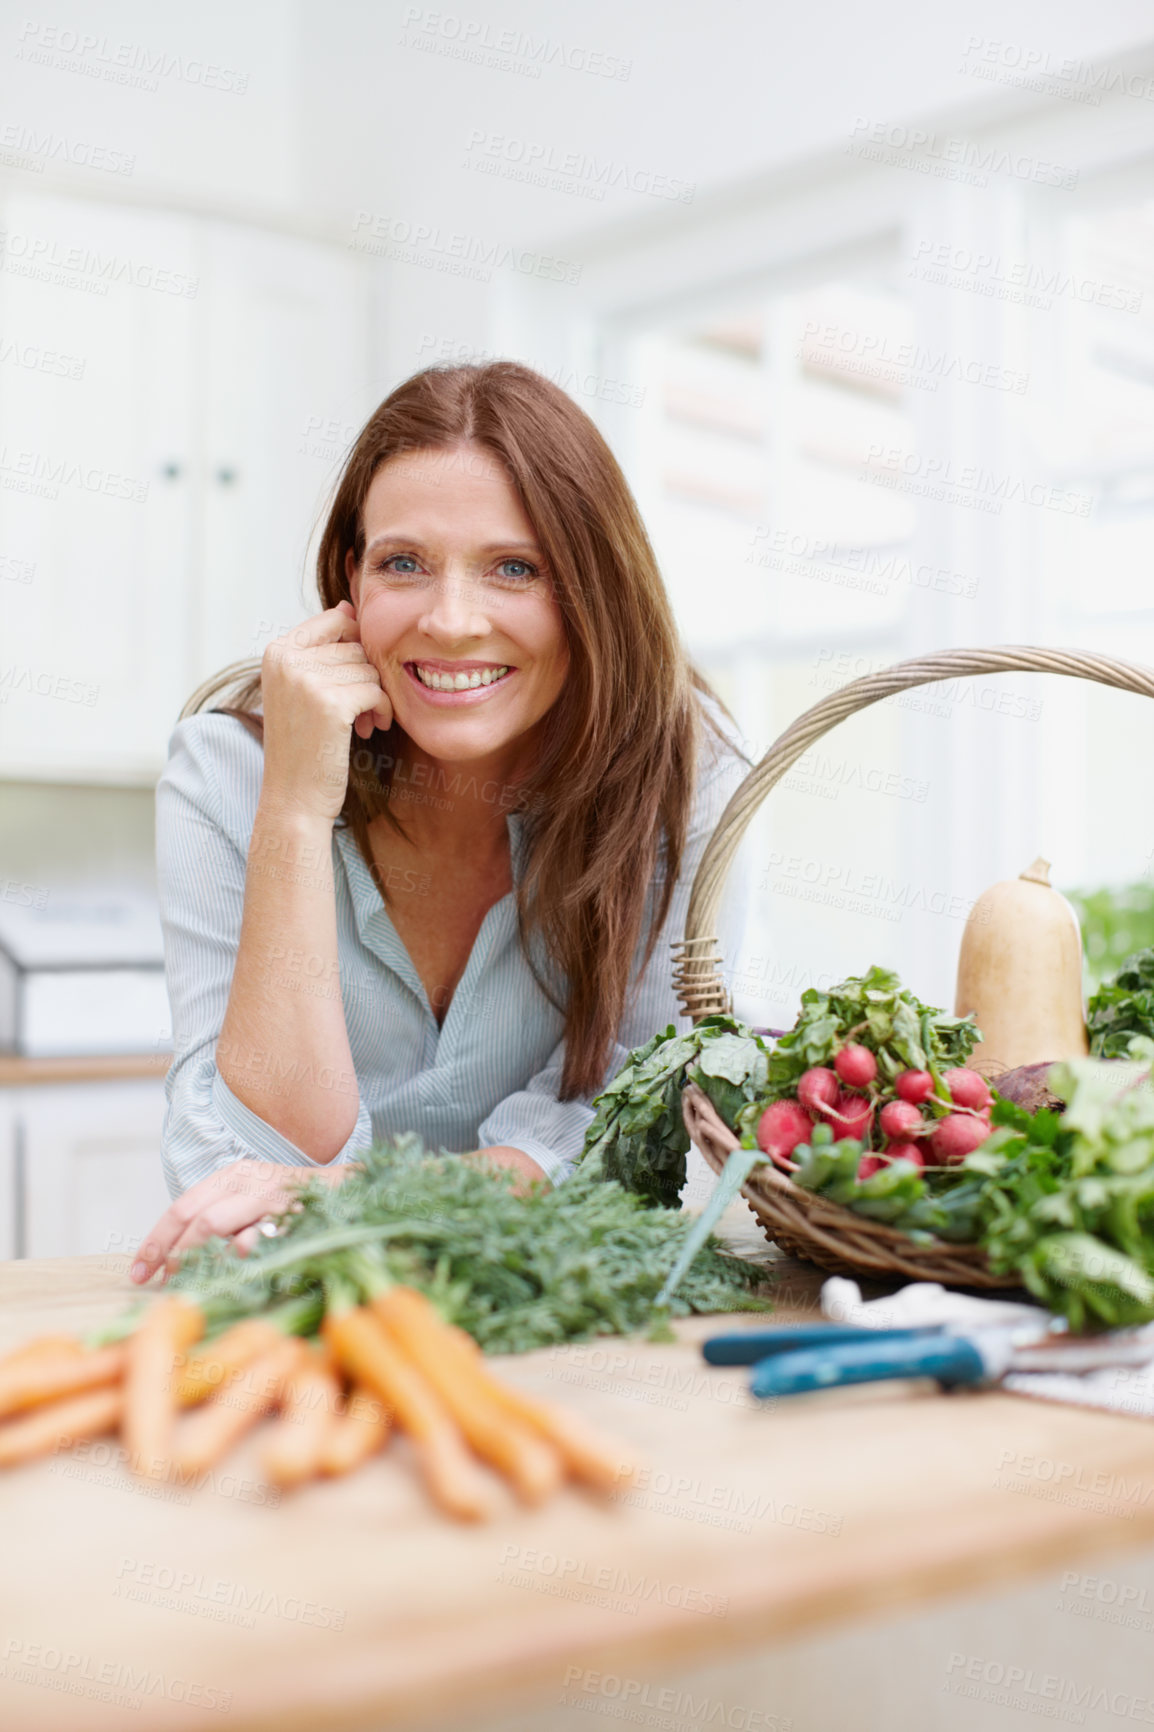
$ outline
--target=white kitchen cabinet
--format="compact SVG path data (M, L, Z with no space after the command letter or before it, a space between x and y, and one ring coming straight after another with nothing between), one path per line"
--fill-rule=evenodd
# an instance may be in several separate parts
M19 1147L17 1205L23 1202L13 1253L30 1257L51 1257L93 1254L119 1255L133 1250L171 1202L161 1169L160 1140L165 1101L163 1079L155 1078L39 1085L0 1091L9 1101ZM0 1100L0 1131L5 1101Z
M341 455L377 401L369 389L366 355L369 316L363 263L346 251L260 231L206 224L201 239L203 298L201 407L203 468L200 553L194 615L192 685L242 656L260 656L266 643L320 609L316 596L314 532L318 534Z
M307 568L309 535L322 510L340 448L369 411L367 263L338 246L176 214L83 199L15 192L0 197L0 777L151 783L165 763L168 738L185 698L208 673L261 651L266 641L317 608Z
M154 763L161 728L184 681L194 530L189 492L183 480L193 429L195 299L138 285L148 279L188 283L193 273L193 233L183 219L77 200L17 195L3 201L3 269L0 273L0 557L0 776L97 778L114 772L143 778ZM164 477L169 459L180 465L180 479Z

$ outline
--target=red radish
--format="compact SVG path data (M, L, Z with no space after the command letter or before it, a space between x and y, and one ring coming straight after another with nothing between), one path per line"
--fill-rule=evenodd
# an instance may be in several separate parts
M854 1138L864 1141L868 1137L873 1118L873 1107L868 1100L860 1096L842 1091L838 1097L834 1118L839 1138Z
M798 1084L797 1095L799 1104L809 1113L824 1115L835 1106L839 1090L837 1077L833 1070L823 1067L812 1067L801 1075Z
M920 1106L934 1094L934 1083L930 1072L921 1070L906 1070L897 1075L894 1086L896 1094L901 1101Z
M971 1113L950 1115L938 1121L930 1137L930 1146L937 1161L943 1165L959 1164L991 1134L989 1125Z
M974 1110L980 1110L992 1104L991 1092L984 1078L977 1072L967 1067L957 1067L946 1072L943 1079L952 1101L957 1106Z
M813 1121L796 1101L780 1100L767 1107L759 1120L756 1139L759 1147L778 1164L789 1168L795 1165L787 1159L798 1145L808 1142L813 1129Z
M925 1167L925 1160L923 1151L916 1143L900 1140L894 1140L888 1144L884 1154L891 1160L903 1159L912 1163L921 1170Z
M862 1045L851 1043L842 1047L835 1057L834 1068L842 1083L851 1088L865 1089L874 1081L877 1073L877 1064L874 1055Z
M889 1163L879 1154L866 1154L861 1159L857 1170L856 1177L859 1182L871 1177Z
M923 1132L926 1127L925 1121L916 1107L902 1099L886 1103L880 1114L880 1127L887 1138L903 1140L915 1138Z

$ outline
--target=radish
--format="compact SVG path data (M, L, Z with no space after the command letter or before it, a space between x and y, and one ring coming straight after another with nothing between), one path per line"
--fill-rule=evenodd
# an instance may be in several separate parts
M884 1154L891 1160L903 1159L912 1163L921 1170L925 1167L925 1160L922 1149L915 1142L900 1140L894 1140L888 1144Z
M912 1139L922 1134L927 1126L917 1107L903 1100L887 1102L880 1112L880 1127L887 1138L902 1140Z
M930 1072L921 1070L907 1070L898 1074L894 1084L895 1092L900 1100L914 1105L921 1105L934 1094L934 1083Z
M943 1079L953 1103L960 1107L978 1111L992 1104L991 1092L984 1078L977 1072L967 1067L957 1067L946 1072Z
M991 1134L989 1125L971 1113L964 1114L952 1114L938 1121L929 1139L931 1148L938 1163L945 1165L959 1164Z
M843 1091L839 1094L834 1115L840 1127L840 1136L865 1141L868 1137L873 1118L873 1108L870 1102L860 1096Z
M780 1100L767 1107L759 1120L756 1137L759 1148L778 1164L789 1169L796 1165L787 1158L797 1146L807 1142L813 1129L813 1121L796 1101Z
M862 1157L857 1170L856 1177L859 1182L869 1178L889 1163L878 1154L867 1154Z
M797 1093L798 1102L807 1113L824 1115L835 1106L838 1094L838 1078L832 1070L824 1067L812 1067L799 1078Z
M842 1047L835 1057L834 1068L842 1083L851 1088L866 1089L875 1079L877 1072L877 1063L873 1054L862 1045L851 1043Z

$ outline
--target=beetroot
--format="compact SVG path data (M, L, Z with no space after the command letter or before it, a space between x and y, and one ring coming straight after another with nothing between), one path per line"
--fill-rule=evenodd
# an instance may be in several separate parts
M895 1140L888 1143L885 1153L889 1160L905 1159L920 1169L925 1167L925 1158L921 1147L913 1142L901 1140Z
M862 1045L851 1043L842 1047L835 1057L834 1068L842 1083L851 1088L865 1089L876 1079L877 1063L873 1054Z
M1054 1094L1048 1086L1047 1080L1053 1060L1014 1068L997 1076L991 1084L998 1094L1032 1113L1044 1109L1061 1112L1067 1103Z
M834 1117L838 1138L853 1138L864 1141L868 1138L873 1119L873 1106L868 1100L858 1095L842 1091L838 1096Z
M977 1072L967 1067L956 1067L946 1072L943 1079L952 1101L955 1105L972 1110L979 1110L990 1105L992 1100L991 1092L984 1078Z
M934 1081L929 1071L909 1070L900 1073L896 1078L894 1086L896 1094L901 1101L919 1106L934 1094Z
M959 1164L971 1152L987 1139L991 1133L990 1126L982 1119L969 1113L950 1115L938 1121L929 1139L931 1148L937 1162L943 1165Z
M758 1147L780 1165L793 1166L787 1159L798 1145L808 1142L813 1129L813 1120L795 1100L780 1100L767 1107L760 1117L756 1137Z
M882 1132L890 1139L908 1140L923 1134L927 1126L916 1106L901 1099L887 1103L881 1110L879 1122Z
M808 1113L824 1116L835 1106L839 1091L838 1078L833 1071L825 1067L812 1067L799 1078L797 1093L799 1103Z

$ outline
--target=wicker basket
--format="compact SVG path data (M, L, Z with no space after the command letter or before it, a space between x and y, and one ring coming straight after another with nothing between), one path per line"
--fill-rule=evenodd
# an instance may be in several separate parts
M1102 656L1020 646L950 651L903 662L849 683L806 712L783 733L731 797L706 848L691 889L684 939L674 944L674 984L684 1012L696 1024L709 1014L733 1012L721 973L722 959L714 932L723 889L732 860L757 809L794 763L836 724L881 699L920 685L966 676L1018 671L1066 674L1154 698L1154 671ZM900 1277L937 1281L945 1285L1006 1288L1020 1285L1013 1277L993 1275L981 1248L936 1242L920 1246L906 1235L808 1191L768 1165L758 1165L742 1189L768 1238L789 1252L834 1272L871 1277ZM711 1167L719 1172L738 1140L700 1089L690 1085L683 1093L683 1116L689 1135Z

